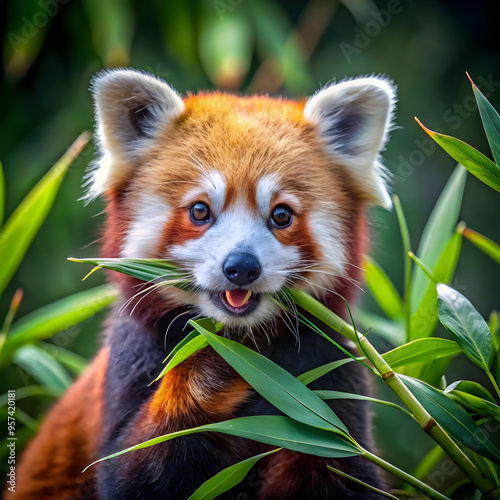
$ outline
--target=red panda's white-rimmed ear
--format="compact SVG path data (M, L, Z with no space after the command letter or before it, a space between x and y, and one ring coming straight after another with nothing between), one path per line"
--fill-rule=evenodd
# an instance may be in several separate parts
M87 181L88 186L87 199L92 199L115 187L122 185L127 181L141 157L158 133L184 111L184 103L177 93L166 83L156 77L134 70L121 69L100 72L91 82L91 88L94 98L98 139L101 157L90 172Z
M373 77L350 80L331 85L319 91L307 101L304 112L306 118L317 125L331 155L340 162L346 165L360 188L374 204L378 204L386 208L391 208L392 204L386 186L387 174L379 159L379 153L384 148L390 129L395 103L395 91L391 83L383 79Z

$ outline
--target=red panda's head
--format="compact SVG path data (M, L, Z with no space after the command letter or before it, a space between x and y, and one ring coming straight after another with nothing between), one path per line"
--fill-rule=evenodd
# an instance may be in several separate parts
M104 250L107 257L162 258L178 264L192 281L192 290L182 291L172 288L162 291L166 308L175 305L195 305L201 314L235 327L247 327L268 321L279 312L274 297L284 286L296 283L320 296L339 287L339 283L355 276L364 238L363 213L369 204L378 204L389 208L391 203L385 185L385 172L379 161L379 153L385 144L390 126L395 99L393 89L387 81L376 78L363 78L346 81L323 88L304 103L262 96L242 97L220 93L188 95L184 100L165 83L151 76L130 69L100 73L93 82L101 157L90 174L88 198L104 194L108 199L108 224Z

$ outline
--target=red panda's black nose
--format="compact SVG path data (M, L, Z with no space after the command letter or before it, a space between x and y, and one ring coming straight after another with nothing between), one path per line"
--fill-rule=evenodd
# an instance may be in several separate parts
M261 268L258 260L256 256L250 253L244 252L234 252L229 254L223 266L224 275L232 282L238 285L243 286L250 284L260 276L261 272Z

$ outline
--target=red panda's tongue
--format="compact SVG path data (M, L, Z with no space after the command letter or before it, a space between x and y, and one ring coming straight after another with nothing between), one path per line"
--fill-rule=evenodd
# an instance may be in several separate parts
M241 307L245 305L249 302L252 292L249 290L235 289L237 290L226 290L225 295L227 302L233 307L237 308Z

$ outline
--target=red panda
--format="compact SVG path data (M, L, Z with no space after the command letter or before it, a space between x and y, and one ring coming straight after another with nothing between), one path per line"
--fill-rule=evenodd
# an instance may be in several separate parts
M243 97L217 92L180 97L168 84L148 74L131 70L116 70L99 73L92 83L101 156L89 174L88 199L103 195L108 201L103 253L104 257L158 258L176 262L193 286L188 290L166 288L135 298L137 281L121 274L110 277L120 287L124 306L110 315L101 351L83 374L53 408L19 464L15 499L111 499L188 498L202 483L224 468L260 452L262 446L249 440L209 433L186 436L100 463L81 474L82 469L98 458L169 432L236 417L278 413L208 346L189 358L156 383L148 385L160 371L167 352L186 335L187 317L203 316L225 324L224 334L238 340L246 333L260 352L295 375L343 356L324 339L301 324L294 332L273 297L285 286L298 284L343 316L346 312L339 295L352 300L361 277L360 262L367 249L366 210L374 203L389 208L391 204L386 188L387 174L379 159L390 131L395 99L393 84L381 78L358 78L326 86L304 102L263 96ZM332 460L282 450L261 463L252 474L221 498L298 499L371 499L379 496L326 470L328 463L380 488L382 482L373 465L356 458ZM371 447L370 413L361 401L328 402L363 447ZM310 388L357 392L367 391L363 369L353 362L312 383ZM340 342L346 343L333 332L328 332Z

